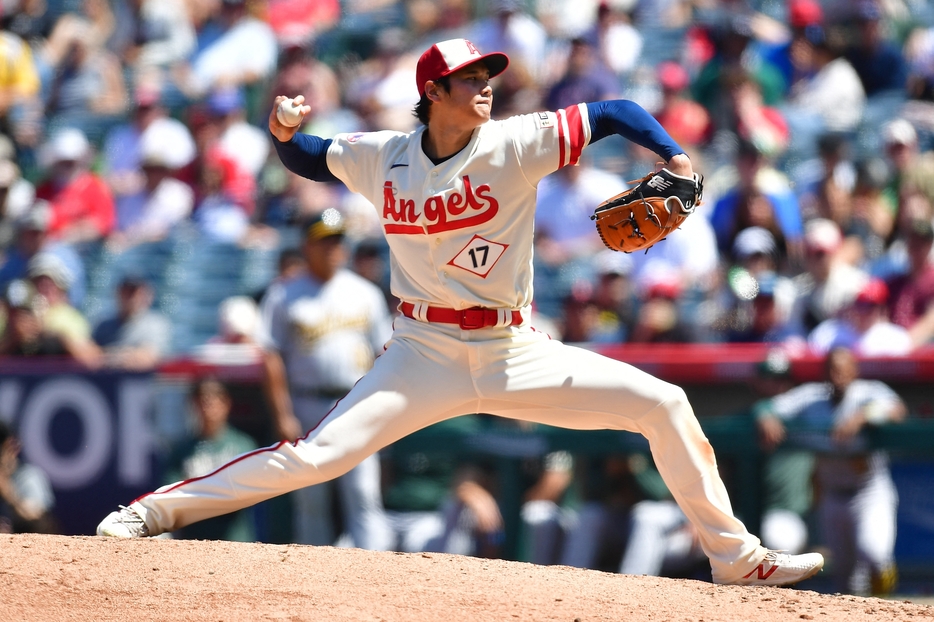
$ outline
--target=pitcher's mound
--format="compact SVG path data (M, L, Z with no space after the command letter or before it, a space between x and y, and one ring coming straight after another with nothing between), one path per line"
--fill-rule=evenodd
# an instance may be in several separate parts
M751 621L814 620L821 622L934 619L934 607L879 599L824 595L791 589L725 587L697 581L628 576L569 568L437 554L402 554L337 548L200 541L146 540L125 541L90 537L2 535L0 541L0 619L35 622L152 620L163 622L185 621L238 622L247 620L420 622L505 620L574 622L691 620L747 622Z

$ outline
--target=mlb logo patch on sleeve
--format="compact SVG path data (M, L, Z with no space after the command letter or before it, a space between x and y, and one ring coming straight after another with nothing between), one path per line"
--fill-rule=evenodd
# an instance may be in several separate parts
M535 114L536 124L539 129L546 129L553 128L555 124L555 118L553 114L548 112L539 112Z

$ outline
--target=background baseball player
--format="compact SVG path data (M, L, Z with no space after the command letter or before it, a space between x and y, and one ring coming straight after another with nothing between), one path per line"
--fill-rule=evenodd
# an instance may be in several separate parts
M885 594L892 591L897 579L894 557L898 495L889 470L887 454L880 451L869 451L857 436L863 426L901 420L906 416L906 407L894 391L881 381L860 379L857 359L851 350L838 347L829 353L826 360L827 382L806 383L756 405L756 415L764 442L773 447L785 439L786 433L783 421L799 418L811 430L830 430L830 434L806 438L817 452L816 473L820 491L819 510L822 535L833 556L835 581L840 592Z
M435 44L423 53L416 67L418 102L415 111L424 126L409 134L389 131L340 135L328 140L300 133L279 122L274 107L268 124L280 159L292 172L320 181L340 181L375 205L391 251L392 291L402 301L393 336L372 368L319 424L303 437L242 456L207 477L163 487L105 518L97 530L100 535L122 537L150 536L342 475L382 447L433 423L468 413L486 413L575 429L611 429L638 432L648 439L659 473L696 529L717 583L772 585L794 583L819 572L824 560L818 553L790 556L769 551L735 518L711 448L683 391L624 363L553 340L528 325L532 295L532 244L536 186L540 179L562 167L576 164L584 147L610 134L619 134L655 152L669 164L659 175L667 186L697 183L689 158L648 113L630 101L604 101L493 121L491 115L493 92L488 80L505 71L509 59L502 53L481 54L469 40L455 39Z
M346 268L347 250L343 239L345 230L342 215L330 207L306 224L301 248L307 269L295 277L272 285L262 300L259 341L263 348L264 387L276 430L281 439L295 439L316 425L369 369L391 333L391 321L382 292L373 284ZM384 551L391 546L391 536L382 505L379 455L374 453L337 481L346 530L356 547ZM341 534L332 519L332 485L323 484L299 489L293 496L293 539L301 544L332 545Z

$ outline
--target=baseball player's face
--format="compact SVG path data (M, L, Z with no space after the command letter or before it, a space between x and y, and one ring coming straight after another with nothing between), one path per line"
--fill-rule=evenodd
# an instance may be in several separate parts
M489 71L484 63L480 62L468 66L450 75L450 92L441 96L446 116L450 119L457 118L474 125L482 124L490 119L493 99L493 93L489 83Z
M854 380L858 377L858 363L856 358L849 350L837 349L832 351L828 356L827 364L828 378L837 392L842 393L849 385Z
M346 263L347 255L342 236L329 236L316 241L306 241L304 245L304 252L309 271L317 278L322 281L327 281Z

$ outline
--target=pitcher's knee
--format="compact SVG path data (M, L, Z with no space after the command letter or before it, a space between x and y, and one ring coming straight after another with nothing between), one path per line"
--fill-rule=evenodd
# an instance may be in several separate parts
M651 442L656 441L662 441L679 438L683 444L694 447L704 446L704 454L710 452L706 438L683 389L674 385L669 385L671 389L667 392L663 401L639 421L641 433Z
M662 401L644 418L649 422L656 422L656 425L669 425L676 424L681 421L695 419L694 414L689 402L686 394L683 389L675 385L667 385L665 392L662 396Z

